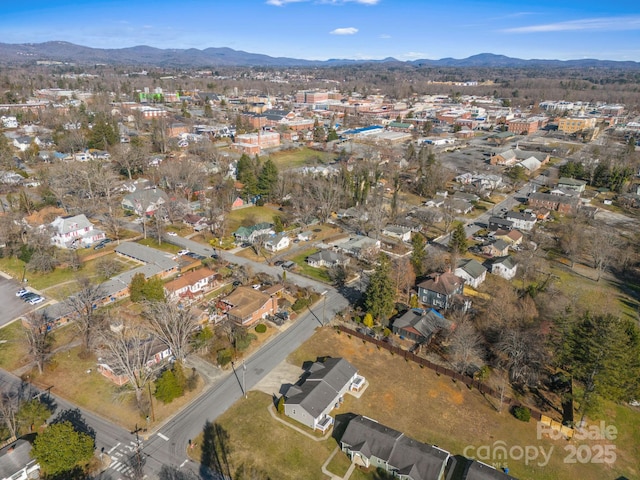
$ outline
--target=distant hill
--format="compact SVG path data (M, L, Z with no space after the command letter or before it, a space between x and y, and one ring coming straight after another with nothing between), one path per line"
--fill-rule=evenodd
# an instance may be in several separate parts
M538 59L526 60L488 53L479 54L463 59L444 58L437 60L422 59L407 62L403 62L391 57L379 60L332 59L325 61L316 61L283 57L274 57L227 48L185 49L162 49L146 46L139 46L116 49L104 49L87 47L61 41L52 41L41 43L15 44L0 43L0 63L9 64L27 64L39 61L55 61L85 65L90 64L133 65L167 67L201 67L232 66L315 67L375 63L438 67L486 67L490 68L511 67L546 67L601 68L616 68L635 69L640 68L640 62L587 59L562 61Z

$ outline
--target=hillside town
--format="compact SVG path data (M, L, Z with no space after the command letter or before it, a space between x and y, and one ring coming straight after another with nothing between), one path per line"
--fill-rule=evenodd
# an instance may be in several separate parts
M46 455L43 438L56 424L94 435L79 476L54 477L52 467L39 473L48 478L277 478L353 478L452 479L573 478L593 467L583 478L632 478L638 475L637 427L640 423L640 365L639 304L640 111L637 104L593 99L590 93L566 89L566 96L536 98L525 93L499 95L493 83L472 77L430 83L428 93L414 89L396 97L390 87L336 81L323 69L139 70L44 63L3 72L0 111L0 299L0 393L0 478L36 478ZM603 462L583 462L571 471L559 451L568 444L595 456L601 445L580 435L598 422L616 426L619 438ZM536 435L535 423L563 437L537 434L540 446L558 449L549 467L537 458L480 454L482 447L510 432L510 445L524 445ZM290 456L273 465L274 447L263 444L270 435L287 447L318 451L300 466ZM470 421L493 433L482 442L465 432ZM421 409L435 412L431 428L420 427ZM201 476L177 476L184 465ZM172 444L164 457L153 452Z

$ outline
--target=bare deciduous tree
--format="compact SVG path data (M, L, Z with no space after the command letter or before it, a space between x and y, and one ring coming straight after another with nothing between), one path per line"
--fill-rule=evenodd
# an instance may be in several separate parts
M600 281L602 275L612 264L615 260L621 246L617 233L604 225L597 225L590 233L590 239L587 246L588 252L593 261L593 266L597 273L597 277L596 281Z
M51 352L52 340L50 333L50 328L49 319L41 312L36 311L29 314L25 317L26 323L25 333L29 357L36 365L41 375Z
M190 352L191 339L197 328L198 323L198 319L191 309L183 308L179 308L177 304L166 302L152 302L146 305L144 315L148 323L149 328L157 338L170 348L172 353L177 360L184 360Z
M545 349L540 335L533 330L514 327L502 331L496 350L501 357L501 362L508 370L510 380L516 384L528 386L533 386L537 384L540 373L545 363Z
M107 330L103 331L100 336L101 344L99 348L100 356L111 366L126 376L135 392L137 402L141 407L144 389L153 376L153 371L147 366L152 357L151 353L153 345L153 339L140 327L125 328L118 332Z
M101 286L93 284L87 277L78 277L77 284L79 288L77 292L69 297L66 302L72 310L74 314L74 323L81 335L85 351L89 351L96 336L103 328L104 324L104 316L97 310L98 302L104 298L104 292Z
M19 395L13 391L0 392L0 417L11 437L16 437L18 432L18 420L17 415L19 407Z

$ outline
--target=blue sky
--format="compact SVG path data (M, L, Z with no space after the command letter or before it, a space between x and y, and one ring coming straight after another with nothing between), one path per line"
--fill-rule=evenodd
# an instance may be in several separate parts
M421 58L436 59L446 57L463 58L475 54L487 52L522 58L569 59L591 58L640 61L640 8L637 1L620 0L598 1L499 0L489 1L457 0L176 0L32 0L22 1L0 0L0 41L7 43L34 43L52 40L61 40L92 47L113 48L147 45L162 48L190 48L225 47L274 56L324 60L330 58L377 59L393 57L403 61Z

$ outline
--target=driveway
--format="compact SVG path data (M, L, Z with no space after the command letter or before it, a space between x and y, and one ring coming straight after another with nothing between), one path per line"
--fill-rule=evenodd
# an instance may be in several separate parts
M4 275L0 275L0 304L2 307L0 310L0 328L1 328L7 325L17 318L32 310L34 310L39 306L31 306L20 298L15 295L22 285L19 282L11 278L8 278Z

